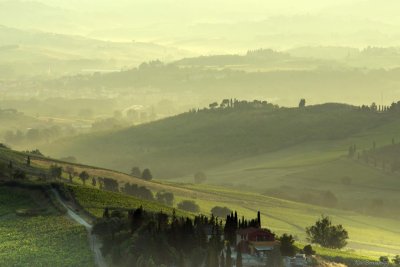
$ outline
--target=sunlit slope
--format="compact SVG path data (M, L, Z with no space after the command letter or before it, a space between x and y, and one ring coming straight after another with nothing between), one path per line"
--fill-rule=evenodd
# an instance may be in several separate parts
M305 227L310 225L322 214L330 215L335 222L342 223L350 233L350 247L356 250L359 255L368 255L375 258L379 255L386 254L398 254L400 250L398 243L400 234L397 230L397 219L384 218L379 216L373 217L354 212L290 201L257 193L250 193L251 188L242 187L238 190L208 185L181 184L169 182L149 182L138 179L119 172L85 165L71 164L41 157L32 157L32 165L44 172L52 164L57 164L63 166L72 165L76 171L86 170L92 175L96 176L114 178L122 183L129 182L149 187L155 193L159 191L172 192L175 197L174 206L182 200L193 200L200 205L201 213L208 214L213 206L226 206L249 218L253 217L257 210L261 210L263 225L270 228L278 234L287 233L294 234L300 241L305 242ZM112 207L135 208L142 204L146 209L157 211L161 209L166 212L171 212L171 208L157 203L143 200L117 193L101 191L91 186L82 187L76 179L75 185L69 186L78 202L91 213L97 216L101 216L104 207ZM27 155L8 150L0 150L0 157L3 162L7 162L11 159L22 169ZM243 184L250 184L253 182L245 182L247 176L243 176ZM260 186L269 183L257 182ZM179 215L182 211L177 211Z
M120 131L87 135L60 141L45 147L45 152L56 157L73 155L83 162L125 171L129 171L133 166L150 167L157 178L191 175L197 171L206 170L247 158L258 163L250 168L257 168L270 163L259 160L268 153L277 152L277 156L272 156L275 164L288 167L287 156L292 163L288 165L312 163L316 161L332 160L347 152L349 145L355 143L360 146L371 146L374 139L377 143L390 141L398 132L400 120L395 115L388 113L363 112L351 106L336 104L327 104L316 106L311 106L304 109L293 108L289 109L285 108L279 109L271 108L210 110L184 114L174 117Z

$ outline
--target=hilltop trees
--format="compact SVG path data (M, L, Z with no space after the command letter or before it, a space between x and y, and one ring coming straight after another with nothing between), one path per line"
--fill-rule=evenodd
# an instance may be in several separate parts
M139 167L133 167L131 171L131 176L137 177L141 177L142 175L141 171Z
M299 108L304 108L306 105L306 101L304 98L300 100L299 104Z
M347 245L347 239L349 238L348 233L343 227L342 225L332 225L331 219L326 216L322 216L313 226L306 228L307 237L310 242L315 243L327 248L337 249L341 249Z
M130 174L131 176L141 178L141 179L149 181L153 179L153 176L149 168L144 169L142 173L140 169L140 168L136 166L131 169L131 173Z
M69 165L69 166L66 167L66 172L68 173L69 177L70 183L72 183L72 180L75 175L75 172L74 167L73 167Z
M145 168L141 176L143 180L147 180L148 181L152 180L153 176L150 170L151 169L146 168L146 170Z

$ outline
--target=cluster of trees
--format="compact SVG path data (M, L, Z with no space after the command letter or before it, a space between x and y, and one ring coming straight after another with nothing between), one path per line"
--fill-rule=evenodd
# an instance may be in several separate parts
M210 110L221 109L225 109L229 108L236 109L245 109L264 108L278 108L278 106L271 104L273 103L268 103L267 101L257 100L250 101L233 99L223 99L221 103L215 102L209 104L209 108Z
M131 176L137 177L142 179L145 180L149 181L153 179L153 176L150 170L150 169L147 168L143 170L143 172L142 173L139 167L133 167L131 171Z
M122 192L139 198L149 200L154 200L154 197L152 191L147 188L143 186L139 186L135 184L126 183L122 189Z
M390 106L384 105L377 105L374 101L370 106L366 105L363 105L358 108L362 111L381 112L379 113L390 112L399 112L400 110L400 101L396 102L393 102Z
M126 213L118 211L109 212L105 210L103 218L97 221L93 228L93 233L97 235L101 238L103 244L102 251L105 256L110 255L113 263L119 266L201 266L207 261L207 266L218 267L218 263L220 252L223 246L220 236L222 222L202 216L198 216L193 219L183 217L179 218L173 213L171 217L162 212L156 213L147 212L141 207L135 210L132 210ZM207 229L212 229L212 236L210 240L206 237Z
M384 105L377 105L374 101L370 106L366 105L363 105L358 108L362 111L381 112L379 113L388 112L399 112L400 110L400 101L396 102L393 102L390 106Z
M261 228L261 215L259 211L257 214L257 218L255 219L248 220L243 217L241 218L243 219L238 218L238 215L236 211L228 215L227 214L224 230L224 235L226 240L233 244L236 244L236 233L238 229L243 229L251 227L254 228Z

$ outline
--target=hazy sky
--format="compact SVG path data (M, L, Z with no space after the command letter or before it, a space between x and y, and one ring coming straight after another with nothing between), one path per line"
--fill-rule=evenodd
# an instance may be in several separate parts
M327 0L203 0L199 1L187 0L39 0L35 1L0 0L0 4L9 3L0 7L0 25L22 28L30 28L56 32L81 35L108 40L141 41L153 42L193 50L201 50L205 52L240 51L262 47L269 47L277 49L310 45L335 45L363 47L368 46L400 46L400 18L397 13L400 8L399 0ZM41 7L38 3L46 4Z

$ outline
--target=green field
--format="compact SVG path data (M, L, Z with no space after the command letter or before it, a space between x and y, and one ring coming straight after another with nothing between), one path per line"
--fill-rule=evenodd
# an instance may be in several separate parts
M93 257L89 247L87 233L84 227L76 224L50 206L45 206L45 201L37 201L40 197L38 192L32 193L36 195L31 196L29 190L25 190L0 186L0 266L94 266ZM47 209L44 213L36 216L16 216L16 210L24 210L37 209L43 208Z

